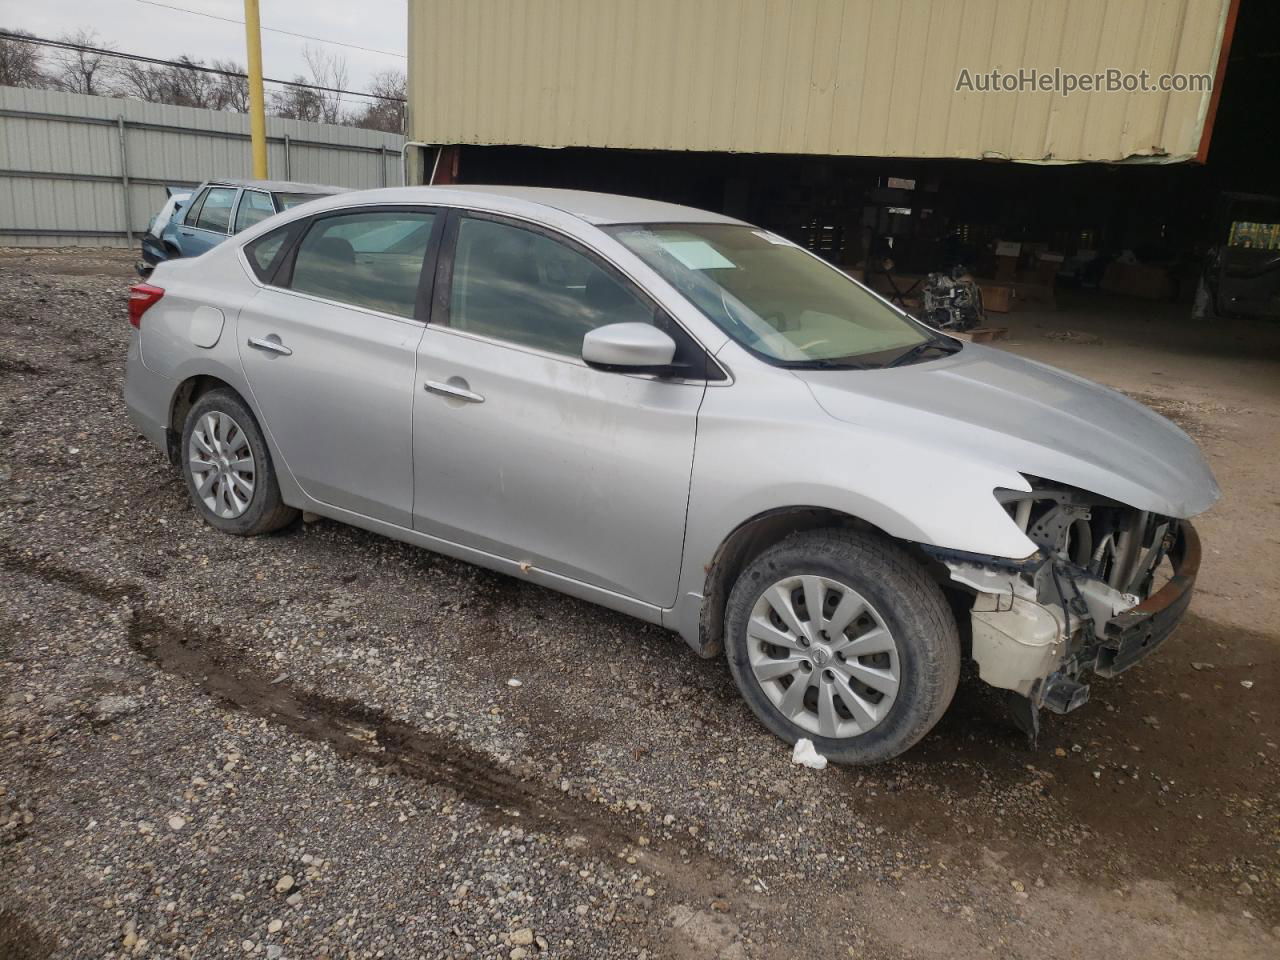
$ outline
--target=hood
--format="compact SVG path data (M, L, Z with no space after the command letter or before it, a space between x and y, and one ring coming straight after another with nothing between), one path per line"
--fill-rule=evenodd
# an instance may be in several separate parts
M896 368L859 371L791 370L808 385L816 401L829 415L867 430L915 440L940 456L938 483L944 483L947 458L984 461L1105 496L1140 509L1178 518L1194 516L1214 504L1221 494L1211 472L1195 442L1172 422L1117 392L1055 368L981 345L967 344L961 351L946 358Z

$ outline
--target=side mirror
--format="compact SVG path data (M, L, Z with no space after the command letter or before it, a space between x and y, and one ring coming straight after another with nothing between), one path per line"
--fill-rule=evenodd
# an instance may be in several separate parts
M651 324L636 322L625 322L606 325L589 332L583 337L582 358L589 366L606 371L633 373L665 373L670 371L676 348L675 340Z

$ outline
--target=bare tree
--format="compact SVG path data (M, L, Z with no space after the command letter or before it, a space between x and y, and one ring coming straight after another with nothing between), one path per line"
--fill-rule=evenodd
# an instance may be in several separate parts
M203 107L208 106L208 89L210 85L204 74L189 69L185 66L152 65L130 62L120 68L116 86L118 94L150 102L187 106ZM178 62L182 64L193 64L197 62L182 56Z
M273 115L285 118L316 122L323 120L323 103L318 92L307 87L285 86L272 91L269 98L268 111ZM293 79L296 84L307 84L307 79L297 74Z
M0 85L28 87L44 87L49 85L49 81L44 72L39 48L34 44L8 38L0 38ZM28 38L33 36L25 31L8 31Z
M352 114L348 121L355 126L399 134L404 132L405 103L407 80L404 72L395 68L377 73L370 84L369 92L383 98L369 101L360 112Z
M243 67L232 61L213 61L210 67L223 73L207 72L202 61L182 55L171 65L150 65L131 62L120 68L117 86L118 93L144 101L240 112L248 112L248 87Z
M310 84L311 86L281 87L270 94L269 110L274 116L316 122L337 123L342 121L343 94L313 89L318 86L343 89L349 77L345 59L339 55L331 55L309 45L302 52L311 76L294 75L294 84Z
M225 72L216 78L215 85L216 93L213 108L243 113L247 113L249 109L249 93L245 67L233 61L213 60L210 66ZM237 74L237 76L230 76L226 74Z
M64 91L93 95L108 95L113 92L112 83L117 70L111 58L104 54L82 49L66 49L58 52L52 59L50 74L53 86ZM101 49L110 49L91 31L80 30L73 34L60 37L60 41L82 47L93 47Z
M303 56L311 75L311 82L318 86L340 89L345 89L348 81L348 70L345 58L339 54L330 54L318 47L306 45L303 50ZM320 101L321 121L328 123L339 123L342 118L342 94L329 91L315 91Z
M165 82L160 70L144 64L126 61L119 69L118 92L127 97L145 101L158 103L165 102Z
M203 66L203 62L181 54L176 61L176 65L166 66L159 68L167 84L167 102L175 105L208 108L212 106L215 98L215 82L212 75L203 71L190 68Z

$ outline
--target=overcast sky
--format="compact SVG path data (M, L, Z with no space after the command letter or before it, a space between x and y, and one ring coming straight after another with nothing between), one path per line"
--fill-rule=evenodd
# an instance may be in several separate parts
M350 89L366 89L370 77L381 70L406 67L403 57L406 48L407 16L405 0L259 0L265 76L286 79L307 72L301 55L306 44L346 57ZM217 58L246 62L244 26L130 0L40 0L34 3L5 2L0 27L25 30L42 38L51 38L85 29L94 30L105 44L124 52L171 59L182 53L206 61ZM156 0L172 7L181 7L243 22L243 0ZM268 31L268 26L387 52L377 53L299 39Z

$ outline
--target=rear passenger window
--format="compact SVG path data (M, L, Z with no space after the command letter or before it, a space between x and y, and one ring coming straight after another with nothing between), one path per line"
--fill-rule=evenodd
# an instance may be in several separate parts
M420 274L436 215L428 212L363 212L318 219L302 239L295 258L290 287L299 292L409 318L414 316Z
M449 326L460 330L579 358L585 333L600 326L622 322L654 323L655 309L585 254L542 234L490 220L463 218L459 225L450 298Z
M237 190L233 188L210 188L206 193L202 204L196 215L195 227L225 234L230 223L231 212Z
M237 209L234 232L238 233L248 228L275 214L274 207L270 196L263 192L247 190L243 192Z

